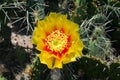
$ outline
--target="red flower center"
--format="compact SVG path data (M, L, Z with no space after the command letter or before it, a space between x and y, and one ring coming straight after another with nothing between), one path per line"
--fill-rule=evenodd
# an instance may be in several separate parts
M63 32L65 31L60 30L56 30L54 31L47 36L45 40L44 38L44 42L46 46L45 45L44 49L52 54L56 55L57 56L62 57L63 54L67 52L70 46L70 36L68 36Z

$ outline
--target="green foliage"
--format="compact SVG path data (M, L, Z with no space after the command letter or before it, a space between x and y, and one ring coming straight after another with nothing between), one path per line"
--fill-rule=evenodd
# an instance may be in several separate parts
M75 8L75 10L73 12L73 16L72 14L73 20L74 21L79 24L81 24L82 23L84 19L89 19L96 14L100 12L100 10L99 9L101 5L106 4L107 4L107 0L103 0L105 1L101 0L97 1L99 0L76 0L75 5L76 3Z
M83 69L84 70L86 74L88 79L86 80L96 80L94 79L99 80L99 79L102 80L106 80L107 76L108 78L109 70L107 66L105 66L107 65L102 62L101 61L101 60L94 57L83 57L77 62L80 63L76 65L78 65L78 69Z
M110 73L109 80L119 80L120 78L120 62L114 62L116 63L112 63L110 66Z
M103 12L108 18L110 20L112 20L112 23L117 26L120 20L120 8L119 10L120 5L120 1L116 0L114 1L109 1L109 4L107 5L102 6Z
M117 47L118 49L117 50L118 52L119 48L118 47L120 46L120 37L118 37L120 34L120 1L118 0L109 0L109 4L107 5L105 5L101 8L103 9L103 13L107 16L109 20L113 20L110 22L112 23L108 25L112 27L110 28L114 30L115 31L109 32L109 33L111 37L111 40L116 40L116 43L115 41L113 46Z
M44 11L45 5L44 0L27 0L27 10L29 13L33 13L31 14L29 14L29 20L30 18L33 22L34 20L34 18L39 18L36 20L40 20L44 18L45 16L45 12ZM37 15L34 15L34 14L36 11ZM30 23L31 23L31 22L30 21Z
M7 79L0 74L0 80L7 80Z
M88 51L87 54L90 55L98 57L104 60L105 60L106 55L107 56L110 56L112 54L113 50L111 48L111 44L110 40L106 37L105 25L106 26L109 22L110 21L106 22L106 18L105 16L101 14L96 14L98 15L93 16L91 19L83 21L83 22L80 27L81 38L82 38L85 44L85 48L89 50Z
M106 65L106 63L104 61L98 58L91 56L84 56L86 57L81 57L83 58L77 60L79 61L75 63L75 66L77 66L77 70L78 72L81 68L86 74L87 80L119 80L120 78L120 65L118 60L118 62L114 62L109 65L110 66Z
M53 1L49 0L44 0L44 2L45 2L47 6L46 5L45 11L46 13L53 12L59 12L60 10L59 6L58 5L58 1L60 0L51 0Z

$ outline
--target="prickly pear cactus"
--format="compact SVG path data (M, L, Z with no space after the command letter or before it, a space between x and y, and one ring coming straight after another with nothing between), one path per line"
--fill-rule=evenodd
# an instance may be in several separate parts
M112 46L110 39L106 37L107 33L107 32L111 31L110 29L106 30L107 28L107 24L108 24L112 21L108 21L107 19L108 17L104 15L106 14L100 13L101 14L94 15L91 19L83 21L83 22L80 27L81 37L82 37L86 47L84 47L88 50L87 54L89 55L89 57L87 56L86 58L86 62L88 62L89 66L91 66L93 64L95 65L91 67L94 67L94 69L91 68L90 70L94 70L93 75L90 73L87 72L93 72L88 70L90 69L82 69L87 73L90 78L90 80L97 79L104 80L109 79L107 80L112 80L114 76L115 80L119 80L120 76L119 77L120 73L119 67L120 67L119 61L119 57L118 59L115 55L113 55L113 50L111 44ZM98 74L98 75L105 74L103 75L102 76L101 78L99 75L99 77L95 74L102 72L104 72L105 70L105 73ZM85 62L83 64L81 61L81 67L86 67L83 65ZM94 61L89 63L87 59L91 60L89 61L93 60ZM97 62L97 58L100 62L95 63L96 60ZM102 68L100 69L104 71L101 71L99 72L100 68ZM94 74L95 75L98 77L95 78ZM116 60L117 60L117 62L113 62ZM104 66L104 67L102 66L103 64ZM84 58L83 60L85 61ZM96 67L96 72L95 70ZM117 59L115 59L116 57ZM86 65L88 63L85 64ZM93 56L95 57L92 57Z
M80 24L82 23L84 19L89 19L93 16L95 15L93 14L96 14L100 12L99 7L100 6L106 4L107 4L107 0L103 0L105 1L101 0L97 1L99 0L75 0L74 5L75 3L75 7L72 13L73 20L77 23Z
M115 80L113 79L118 80L120 79L120 61L117 61L113 63L110 65L110 69L109 73L110 71L109 76L109 80Z
M96 57L90 56L86 56L88 57L84 57L77 61L80 61L77 63L80 63L76 65L80 66L78 68L78 72L80 68L81 69L85 71L86 76L87 80L100 80L98 79L102 80L106 80L109 74L109 70L106 64L99 59L96 58Z
M51 8L51 11L61 12L70 16L68 18L77 23L80 25L80 32L82 40L84 43L85 47L83 51L85 55L81 58L75 63L71 63L66 65L64 65L63 69L57 70L59 71L55 73L60 75L61 76L60 80L100 80L111 80L114 78L115 80L119 80L120 71L119 68L120 67L119 58L116 63L115 61L114 61L116 57L115 55L114 57L112 45L110 40L107 36L106 38L107 32L108 31L110 31L109 29L107 30L107 26L110 22L111 24L111 20L108 20L108 15L107 17L101 9L101 6L108 4L108 0L103 0L105 1L99 0L101 1L93 0L77 0L73 1L73 0L68 1L68 0L51 2L49 0L45 1L48 3L47 8L46 6L45 10L48 10L44 12L49 13ZM40 77L36 79L41 79L40 75L45 74L38 72L41 70L40 66L39 67L35 67L38 66L34 64L34 69L33 70L34 78L32 75L32 80L36 80L35 79L35 77ZM46 72L47 76L47 78L42 77L45 79L43 80L51 80L52 73L53 73L53 76L56 70L53 70L53 72L50 71L52 70L48 70L48 72ZM52 4L55 3L56 8L52 8L51 4ZM42 66L44 65L39 63L38 64ZM39 76L36 76L39 73L40 73ZM36 61L35 63L37 63Z
M46 5L45 6L44 0L27 0L27 9L28 13L33 13L28 15L30 16L28 16L30 21L31 22L35 22L33 21L37 22L35 21L40 20L44 18L45 16L45 14L44 9Z
M4 41L7 48L9 44L10 48L11 46L13 56L14 54L17 61L18 59L19 66L23 68L26 64L24 63L27 59L26 55L29 55L31 60L29 60L33 63L28 65L30 65L30 67L26 67L25 71L20 71L25 69L20 69L16 71L16 66L13 72L13 68L10 73L14 76L10 79L7 80L12 80L15 78L17 80L20 73L21 72L21 78L19 79L32 80L119 80L120 78L120 58L119 54L115 53L113 48L112 46L113 44L110 37L105 37L109 34L112 38L112 40L115 40L120 41L120 36L119 38L120 32L120 5L120 1L118 0L65 0L26 0L4 0L0 1L0 49L0 55L4 55L2 54L1 54L3 47L2 45ZM55 69L51 70L45 65L40 63L39 59L35 56L37 55L37 51L33 49L33 47L31 43L31 35L38 20L41 20L45 18L50 12L53 12L60 13L68 15L68 19L73 20L71 21L75 22L80 25L80 37L81 37L85 47L83 51L84 55L82 58L78 58L76 62L71 63L63 65L63 69ZM0 79L6 80L7 79L3 78L0 74ZM6 46L5 48L6 52L10 52L10 50L7 51ZM111 33L109 33L112 29L115 30ZM116 45L119 45L120 42L116 42ZM14 72L19 72L18 76L17 77L17 73L14 73ZM3 54L6 56L4 57L11 55L11 54L7 55ZM12 59L10 58L6 57L8 58L6 59ZM27 50L27 54L25 51ZM116 54L118 55L114 55L114 53ZM119 49L115 49L118 50L119 52ZM30 51L28 51L29 48ZM10 71L11 67L9 70ZM28 77L29 74L29 79Z
M83 22L80 27L81 30L80 31L82 35L80 36L83 38L84 42L86 45L85 45L88 50L88 55L90 55L98 57L104 60L105 60L105 57L112 54L113 50L112 49L110 40L106 37L106 34L105 27L109 22L110 21L106 22L106 17L104 15L98 14L92 17L92 18L88 20Z

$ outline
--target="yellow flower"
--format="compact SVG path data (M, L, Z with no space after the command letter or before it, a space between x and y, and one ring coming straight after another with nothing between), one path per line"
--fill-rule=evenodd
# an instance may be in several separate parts
M36 49L40 51L41 51L41 53L37 55L40 59L40 62L47 65L48 67L48 68L52 69L57 68L62 68L62 65L68 63L75 61L77 57L81 57L82 55L83 44L81 40L80 41L79 29L78 25L69 20L68 20L66 15L64 15L57 13L50 13L50 15L43 20L39 21L38 20L37 27L35 27L35 29L33 33L32 42L32 43L36 45Z

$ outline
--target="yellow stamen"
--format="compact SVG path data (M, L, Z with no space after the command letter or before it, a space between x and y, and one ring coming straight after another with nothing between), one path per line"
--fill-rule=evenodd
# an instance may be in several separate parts
M50 50L57 52L61 52L63 49L64 51L64 49L67 45L67 40L68 36L62 32L58 30L53 31L50 35L48 35L46 39L47 43L48 46Z

